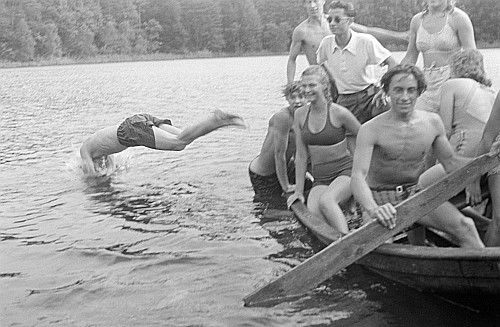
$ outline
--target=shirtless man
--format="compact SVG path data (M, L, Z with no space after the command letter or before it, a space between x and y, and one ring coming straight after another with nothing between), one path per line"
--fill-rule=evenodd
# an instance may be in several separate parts
M92 176L101 175L103 171L113 164L112 154L120 152L129 147L138 146L143 146L154 149L169 151L178 151L182 150L196 139L202 136L222 127L231 125L245 127L246 125L241 117L216 110L211 116L198 123L181 130L171 125L171 121L167 119L162 120L147 114L138 114L128 118L118 126L107 127L96 132L84 141L80 149L80 153L82 160L82 168L86 174Z
M303 51L310 65L316 64L316 52L321 41L324 37L331 34L328 22L324 13L324 8L325 0L302 0L303 4L306 9L308 16L308 18L298 25L293 31L287 66L287 79L288 83L292 82L295 78L296 68L296 59L301 52Z
M290 83L295 80L296 66L296 60L301 51L306 55L309 65L316 64L316 52L322 39L327 36L332 34L326 15L324 13L324 8L325 0L301 0L308 14L308 18L298 25L293 31L288 60L287 65L287 82ZM367 33L372 35L381 41L408 41L409 37L409 32L397 32L375 27L370 27L358 24L353 22L351 26L352 30L363 33Z
M268 200L275 196L279 196L283 193L293 192L295 189L295 185L291 184L289 177L293 177L294 165L291 159L295 152L295 136L292 128L295 111L306 104L305 98L300 90L300 82L293 82L285 86L283 93L289 105L273 115L269 121L268 130L259 155L250 163L249 168L250 179L255 193L255 199L260 200Z
M394 205L404 200L418 191L419 179L425 168L425 155L431 147L447 172L454 171L472 159L458 157L447 139L444 126L438 114L414 109L416 100L425 89L426 85L422 72L412 65L398 65L386 73L381 80L383 89L390 98L392 106L390 110L372 119L363 125L358 133L352 171L351 186L353 193L365 211L364 219L377 219L383 226L394 228L396 221L396 212ZM474 248L484 247L472 220L464 216L450 202L445 202L431 213L417 221L421 224L441 230L453 235L461 247Z

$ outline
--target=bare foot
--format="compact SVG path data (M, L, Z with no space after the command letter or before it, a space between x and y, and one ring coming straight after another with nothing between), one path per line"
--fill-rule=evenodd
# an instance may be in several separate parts
M219 124L222 126L234 126L246 129L248 127L246 123L243 119L243 118L237 115L232 114L224 112L218 109L214 111L214 116Z

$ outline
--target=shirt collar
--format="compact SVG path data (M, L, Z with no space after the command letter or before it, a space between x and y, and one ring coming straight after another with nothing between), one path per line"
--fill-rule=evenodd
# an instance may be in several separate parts
M358 54L357 53L357 48L359 37L359 33L356 32L351 29L351 38L348 43L344 49L350 52L354 55ZM336 41L335 36L333 36L332 53L334 53L338 48L338 50L342 50Z

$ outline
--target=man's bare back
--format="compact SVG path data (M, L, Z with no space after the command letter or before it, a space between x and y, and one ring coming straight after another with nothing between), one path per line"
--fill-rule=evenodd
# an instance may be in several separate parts
M275 163L275 146L276 148L275 139L278 134L285 134L284 131L288 131L286 133L288 138L286 150L286 162L288 162L295 152L295 138L292 127L293 123L293 117L290 113L288 107L287 107L274 114L269 121L268 130L259 155L259 160L254 162L251 168L256 173L265 176L273 174L276 170Z
M96 132L84 141L80 149L80 153L82 161L82 168L85 173L91 176L96 175L101 167L103 162L107 162L111 155L122 151L133 146L143 146L157 150L172 151L181 151L189 144L198 138L224 126L237 126L246 128L246 124L240 116L235 115L223 112L219 110L215 110L211 116L182 130L172 126L170 120L166 119L162 120L147 114L137 114L128 118L118 126L113 126L104 128Z

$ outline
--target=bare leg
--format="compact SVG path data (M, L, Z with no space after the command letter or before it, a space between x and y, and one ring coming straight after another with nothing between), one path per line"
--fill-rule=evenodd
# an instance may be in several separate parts
M495 247L500 247L500 174L496 174L488 176L488 181L491 198L492 203L493 207L493 211L492 220L489 226L485 235L485 242L486 246Z
M320 199L322 194L326 191L327 187L326 185L317 185L312 188L309 193L307 200L307 207L309 210L314 216L323 218L326 221L325 217L322 215L320 207Z
M352 195L350 188L350 177L346 176L339 176L333 181L322 195L320 199L320 208L323 215L326 219L328 223L341 233L346 234L349 232L346 218L339 205L340 203L348 200Z
M172 150L177 151L182 150L189 144L198 138L224 126L233 126L246 127L243 119L239 116L223 112L219 110L216 110L213 115L193 125L187 127L177 134L176 128L171 130L166 126L161 125L161 128L153 127L155 138L156 149L161 150Z
M432 227L443 231L453 236L458 241L460 246L466 248L483 248L484 244L481 240L477 230L472 219L465 216L449 202L445 202L428 215L421 218L418 222L424 225Z
M348 234L348 228L346 219L339 205L339 203L347 200L351 195L350 188L350 178L346 176L341 176L335 180L328 186L323 185L315 186L310 192L308 199L308 208L314 216L323 218L327 223L338 231L344 234Z
M446 176L446 172L441 164L437 164L426 170L419 178L419 182L418 182L421 187L424 188L429 186L441 178L445 176Z
M455 237L462 247L475 248L480 248L484 247L477 230L472 219L465 216L449 202L445 202L430 214L429 214L418 221L424 225L429 226L443 231ZM426 171L420 176L419 183L422 187L426 187L433 183L440 178L447 174L441 164L437 164Z

